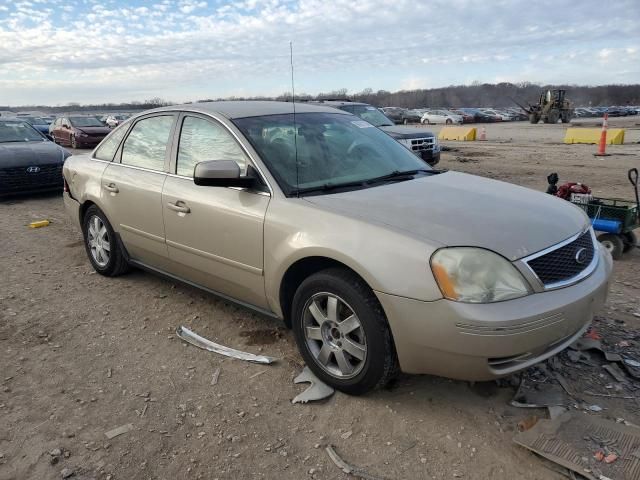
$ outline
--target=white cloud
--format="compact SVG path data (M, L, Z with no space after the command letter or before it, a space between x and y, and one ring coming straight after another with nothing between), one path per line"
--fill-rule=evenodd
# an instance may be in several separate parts
M297 90L311 93L341 88L408 89L459 83L469 78L487 81L536 75L528 80L554 81L554 73L575 83L603 83L622 81L640 76L632 61L637 60L640 35L635 19L628 15L637 0L622 0L608 6L607 17L594 17L589 13L598 0L590 0L577 12L571 0L555 0L556 15L549 17L547 8L534 8L527 2L506 2L497 11L473 0L432 0L428 2L372 0L247 0L225 4L195 0L151 0L142 6L107 0L23 0L0 6L0 104L12 102L32 103L37 98L54 98L48 102L116 100L134 93L176 99L223 96L239 91L255 94L278 93L289 73L289 40L294 42ZM611 69L598 72L591 68L587 58L611 62ZM544 62L544 71L529 67ZM45 5L53 9L53 14L46 12Z

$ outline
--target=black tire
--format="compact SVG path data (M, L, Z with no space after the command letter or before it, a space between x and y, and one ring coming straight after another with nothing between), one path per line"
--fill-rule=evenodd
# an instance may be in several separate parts
M597 238L604 248L608 250L611 254L614 260L618 260L621 258L624 251L624 244L623 240L622 235L605 233L598 236Z
M559 120L559 116L556 110L550 110L547 116L547 122L545 123L553 124L557 124L558 120Z
M342 268L330 268L312 275L303 281L295 293L292 304L292 326L298 347L306 363L318 378L335 389L351 395L362 395L374 389L383 387L396 377L399 372L398 361L392 337L386 317L380 304L370 288L354 273ZM350 378L341 378L326 371L318 362L307 343L304 320L305 308L314 296L323 293L333 294L344 300L357 316L364 334L367 353L357 374Z
M130 267L117 239L114 231L108 220L102 211L96 205L91 205L85 213L83 220L82 227L85 249L91 264L97 273L105 276L112 277L120 275L127 272ZM89 225L96 216L105 227L107 236L107 242L109 246L109 257L103 266L94 256L91 250L90 242Z
M454 122L450 119L446 119L445 123L446 125L450 125Z
M539 121L539 117L535 114L530 114L529 116L529 120L531 124L537 124Z
M625 253L631 250L637 246L637 238L634 232L630 231L623 234L622 233L623 244L624 242L623 252Z

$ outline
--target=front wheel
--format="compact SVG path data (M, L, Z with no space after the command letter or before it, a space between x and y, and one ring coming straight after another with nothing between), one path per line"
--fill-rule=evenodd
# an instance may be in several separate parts
M333 268L316 273L304 280L294 296L292 308L292 320L294 333L298 347L306 363L319 379L336 389L348 394L359 395L387 384L398 373L398 362L390 330L383 310L371 289L355 274L345 269Z
M445 124L447 125L451 125L453 123L451 119L446 119Z
M102 275L111 277L120 275L126 272L129 268L128 263L116 239L115 233L109 222L103 212L96 206L92 204L87 210L84 216L83 223L83 232L85 243L85 248L90 261L96 272Z
M605 233L598 236L597 239L605 249L609 251L615 261L621 258L624 251L624 243L622 238L620 235L614 234Z

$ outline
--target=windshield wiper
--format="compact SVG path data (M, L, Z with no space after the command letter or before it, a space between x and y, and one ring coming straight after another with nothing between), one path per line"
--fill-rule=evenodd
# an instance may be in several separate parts
M335 184L331 183L326 183L318 186L295 189L290 192L290 195L298 195L308 193L322 192L326 192L337 189L342 188L358 187L362 187L366 186L366 183L362 181L356 181L352 182L339 183Z
M415 169L413 170L401 171L397 170L385 175L366 180L365 183L368 184L373 184L382 182L390 180L397 180L412 179L416 174L421 173L434 173L438 172L431 169Z
M432 169L416 169L412 170L402 171L397 170L385 175L360 181L349 182L333 184L334 183L326 183L322 185L291 190L290 195L298 195L307 193L326 192L342 188L359 187L367 187L379 183L396 180L400 181L413 179L415 175L419 173L432 174L442 173L441 171Z

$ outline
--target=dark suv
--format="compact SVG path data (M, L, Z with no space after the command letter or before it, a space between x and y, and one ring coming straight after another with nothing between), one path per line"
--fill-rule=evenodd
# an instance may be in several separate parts
M403 145L411 150L430 165L435 166L440 161L440 147L437 141L437 137L431 132L413 127L397 126L377 108L368 104L343 100L319 100L311 103L333 107L349 112L357 116L379 128Z

